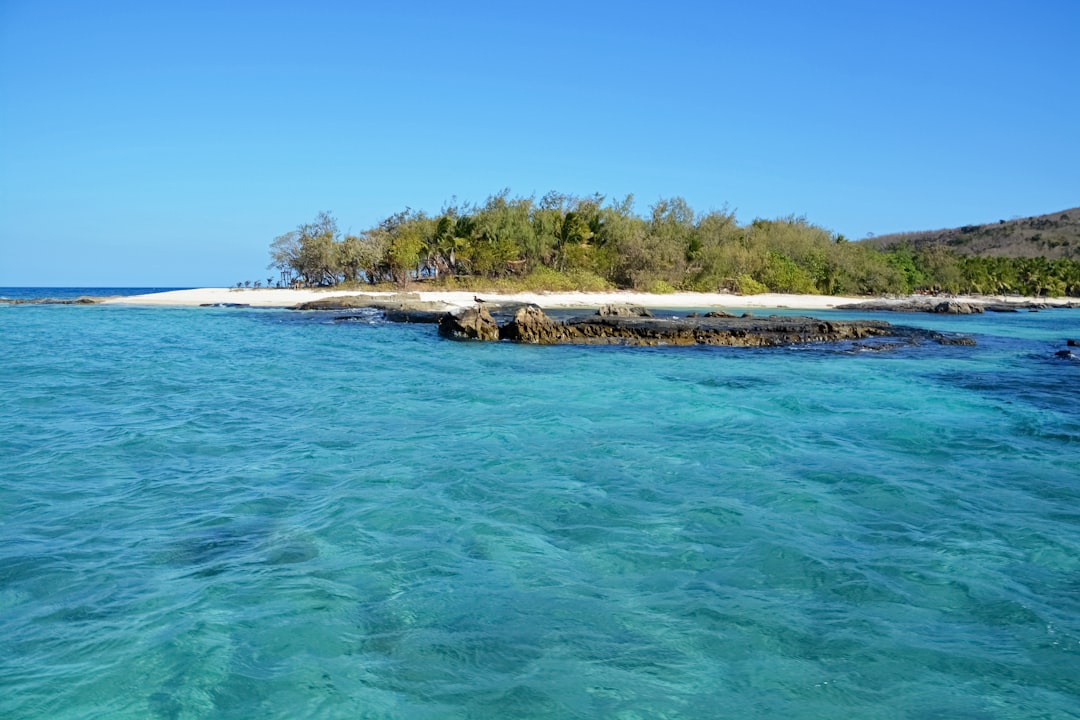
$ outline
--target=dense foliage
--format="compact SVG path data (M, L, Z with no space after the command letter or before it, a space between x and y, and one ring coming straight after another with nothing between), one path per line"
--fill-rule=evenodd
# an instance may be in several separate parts
M483 286L557 290L627 288L653 292L726 290L744 293L775 292L876 295L930 292L1080 296L1080 262L1066 259L981 257L958 256L940 247L876 249L867 244L848 241L797 216L739 225L728 210L695 213L682 198L660 200L643 217L634 213L632 197L606 202L603 196L576 197L552 192L542 197L511 198L505 190L480 205L446 206L436 216L407 209L356 235L343 235L329 212L275 239L271 246L272 266L281 272L282 282L318 286L365 283L406 285L421 280L446 287Z

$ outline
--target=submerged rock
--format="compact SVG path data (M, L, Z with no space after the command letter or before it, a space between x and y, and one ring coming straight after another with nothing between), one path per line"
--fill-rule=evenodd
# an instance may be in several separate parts
M934 342L943 345L966 346L975 346L976 342L973 338L961 335L951 335L935 332L930 332L927 337Z

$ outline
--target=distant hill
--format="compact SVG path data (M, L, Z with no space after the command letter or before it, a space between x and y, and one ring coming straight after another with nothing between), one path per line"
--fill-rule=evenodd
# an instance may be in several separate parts
M943 246L960 255L981 256L1066 258L1080 260L1080 207L1035 217L1001 220L996 223L980 225L969 225L952 229L892 234L867 239L862 241L882 251L905 243L916 249L937 245Z

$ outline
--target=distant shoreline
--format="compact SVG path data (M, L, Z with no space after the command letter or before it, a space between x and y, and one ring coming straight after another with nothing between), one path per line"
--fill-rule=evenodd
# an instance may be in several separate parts
M656 308L721 308L829 310L845 305L866 302L871 300L883 303L928 302L947 299L976 304L999 303L1019 304L1038 303L1065 305L1077 299L1073 298L1048 298L1013 296L966 296L939 298L918 295L893 298L768 293L752 295L741 295L726 293L684 293L654 294L625 291L601 292L567 292L502 294L455 291L377 292L327 289L223 288L198 288L140 295L125 296L103 299L102 304L188 307L210 305L241 305L266 308L289 308L301 303L346 296L362 296L378 300L404 297L424 303L440 303L451 309L474 306L476 296L490 303L510 303L535 304L546 309L588 309L610 304L628 304Z

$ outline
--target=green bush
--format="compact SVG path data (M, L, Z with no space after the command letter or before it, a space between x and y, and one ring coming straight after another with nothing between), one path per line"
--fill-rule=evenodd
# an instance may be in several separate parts
M753 278L747 274L741 274L735 278L736 289L739 294L746 295L760 294L769 292L769 287Z

